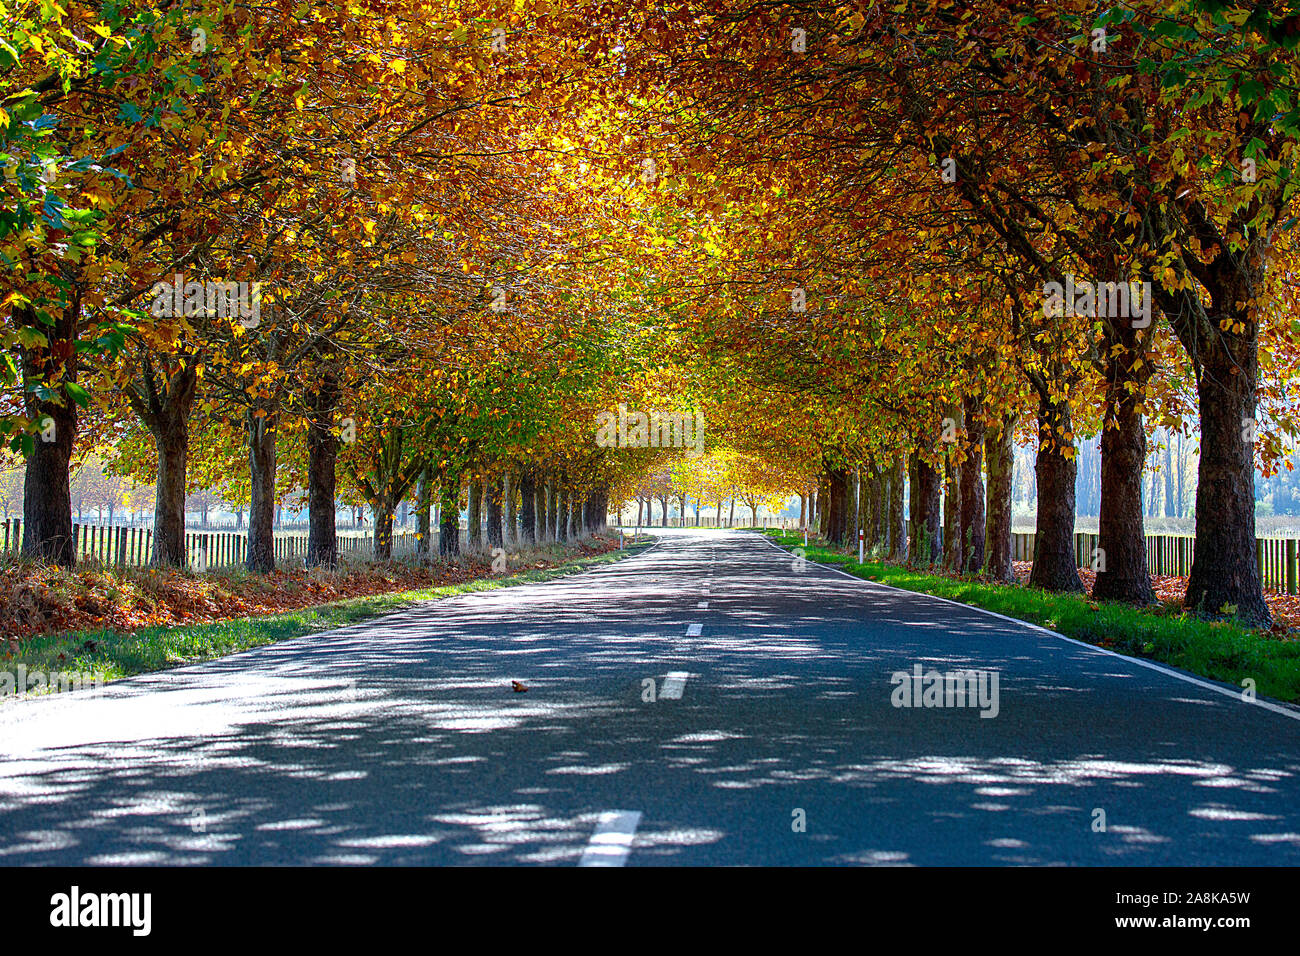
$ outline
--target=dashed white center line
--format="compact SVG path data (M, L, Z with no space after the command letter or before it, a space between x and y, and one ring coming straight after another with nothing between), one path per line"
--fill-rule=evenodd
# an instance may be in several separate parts
M707 609L709 605L709 601L702 601L697 604L697 609Z
M624 865L631 848L635 833L642 816L640 811L613 810L602 813L598 821L597 826L578 864L584 867L598 866L615 867Z
M683 694L686 681L689 676L689 672L669 672L664 680L659 695L660 699L681 699Z
M686 636L691 637L697 637L702 635L702 624L696 623L688 625Z

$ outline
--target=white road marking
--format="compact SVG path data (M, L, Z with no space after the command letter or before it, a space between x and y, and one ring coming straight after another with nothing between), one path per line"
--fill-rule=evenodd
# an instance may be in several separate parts
M697 604L697 609L707 609L709 605L709 601L702 601Z
M615 810L602 813L598 821L597 826L578 864L583 867L601 866L606 867L616 867L624 865L631 848L635 833L642 816L640 811Z
M1259 707L1300 721L1300 709L1258 698L1250 702L1244 698L1241 691L1211 683L1156 663L1128 656L1075 639L1035 624L1008 616L973 605L864 579L828 565L816 564L821 568L841 575L861 585L894 591L914 597L927 598L970 610L1000 619L1019 626L1045 634L1099 654L1118 658L1131 664L1161 673L1176 679L1236 700L1241 703ZM764 536L764 541L778 551L789 554Z
M670 672L664 679L659 695L660 699L681 699L683 694L686 681L690 675L686 672Z
M702 624L696 623L688 625L686 636L691 637L697 637L702 635Z

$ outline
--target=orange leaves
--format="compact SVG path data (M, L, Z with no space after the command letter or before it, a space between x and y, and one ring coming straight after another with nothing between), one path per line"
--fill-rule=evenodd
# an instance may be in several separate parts
M216 572L200 575L150 569L102 570L73 572L18 565L0 581L0 626L8 636L8 653L20 654L21 640L38 634L105 629L127 633L146 627L201 623L285 612L346 599L463 582L492 575L488 562L474 564L415 568L400 564L347 566L338 572L322 573L303 570L276 571L264 577ZM616 549L616 542L601 539L597 547L583 547L585 554ZM532 565L539 568L559 563L564 557L547 557Z

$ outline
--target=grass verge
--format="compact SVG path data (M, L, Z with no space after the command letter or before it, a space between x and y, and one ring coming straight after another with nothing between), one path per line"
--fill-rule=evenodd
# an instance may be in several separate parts
M1021 585L994 584L969 578L930 574L879 561L856 562L855 558L810 541L804 552L808 560L840 568L858 577L907 590L939 596L1046 627L1068 637L1134 657L1160 662L1198 675L1238 687L1251 679L1258 694L1289 702L1300 702L1300 641L1245 628L1232 621L1211 621L1170 606L1142 609L1114 602L1095 601L1085 595L1056 594ZM786 548L803 547L801 534L768 528L767 535L773 542Z
M468 593L546 581L578 573L640 553L654 542L644 535L634 546L500 577L482 577L458 583L349 599L277 614L252 616L191 625L145 627L129 634L105 629L38 635L21 642L21 653L6 658L0 666L0 676L8 672L17 682L17 667L24 666L29 673L74 673L110 680L216 658L229 654L371 619L418 604Z

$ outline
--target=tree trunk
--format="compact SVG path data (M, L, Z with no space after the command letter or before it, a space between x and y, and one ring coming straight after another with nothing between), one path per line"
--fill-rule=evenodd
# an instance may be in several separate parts
M904 491L904 456L895 452L889 475L888 534L890 560L901 561L906 558L906 517Z
M1012 490L1014 463L1014 433L1016 418L1013 413L1004 417L999 428L985 431L985 454L988 476L988 496L986 526L987 559L985 569L988 576L997 582L1014 583L1015 579L1012 561L1012 523L1013 513Z
M592 490L588 497L586 506L584 510L584 534L589 535L595 535L603 531L606 526L606 518L608 511L608 495L607 486L601 485Z
M139 386L132 382L125 391L128 401L153 438L157 457L157 472L151 562L153 567L184 567L188 559L184 543L188 448L188 423L197 392L197 365L186 363L159 387L151 362L146 357L142 369L143 383Z
M502 500L504 491L502 478L498 477L485 482L486 496L486 516L487 526L486 535L488 547L493 549L502 547L504 538L503 529L503 523Z
M843 547L846 539L848 517L847 513L847 475L843 469L827 467L824 473L823 492L828 499L824 533L828 541L835 546Z
M1113 376L1108 386L1106 417L1101 438L1101 493L1099 516L1098 555L1085 555L1085 560L1093 562L1097 575L1092 594L1093 598L1122 601L1142 605L1154 603L1156 599L1147 568L1142 499L1142 479L1147 450L1147 442L1137 395L1124 387L1124 376Z
M963 570L961 545L962 537L962 528L960 502L961 498L961 485L959 468L954 464L951 447L944 461L944 479L942 543L943 563L945 567L959 573Z
M453 557L460 554L460 543L459 498L460 482L457 478L445 477L441 486L440 508L441 516L439 535L439 556L444 557Z
M984 446L986 427L979 416L982 411L982 402L974 396L966 396L964 414L968 442L966 459L961 466L960 484L961 488L961 526L963 530L961 566L966 573L977 574L984 568L986 553L986 504L983 474Z
M907 454L908 488L907 502L908 512L908 533L909 551L914 554L916 548L917 530L911 519L920 511L918 496L917 463L920 457L915 453Z
M305 562L308 567L336 567L338 563L336 517L337 460L340 441L334 430L334 414L340 396L336 378L329 372L322 375L318 388L310 389L307 396L308 506L309 529Z
M516 483L514 475L510 470L505 470L502 476L503 541L503 546L508 546L518 540L516 500Z
M941 480L940 473L917 454L913 452L914 482L915 494L912 500L912 537L909 558L910 563L919 567L926 567L934 564L939 552L937 546L940 534L940 500Z
M388 561L392 559L394 503L384 498L378 501L375 507L375 522L373 532L373 552L375 561Z
M432 471L427 465L422 471L415 490L416 504L416 529L417 535L416 552L418 557L422 559L427 558L431 550L432 524L431 520L432 500Z
M274 528L276 505L275 483L277 462L276 433L279 413L273 412L259 418L254 415L254 409L249 408L246 418L248 440L251 494L246 565L249 571L269 572L275 569Z
M874 553L883 549L888 526L886 513L888 506L889 496L887 475L876 461L872 460L868 466L868 508L863 525L865 550Z
M541 510L541 520L544 527L544 538L548 541L554 540L556 531L556 514L557 514L555 485L553 480L548 479L545 483L543 491L544 506Z
M66 397L61 404L38 397L34 389L76 381L77 363L75 347L80 310L79 301L51 311L55 320L52 327L43 326L30 306L15 307L13 317L18 325L29 327L39 332L48 346L19 346L25 409L28 418L37 423L40 433L36 435L32 452L26 461L23 506L22 551L25 556L67 567L75 566L76 557L72 526L70 464L77 428L76 406Z
M29 413L42 427L43 434L37 434L33 450L26 463L24 484L22 546L24 556L68 567L74 566L76 559L72 525L70 482L70 463L77 426L76 411L70 400L65 408L49 402L32 400L36 414ZM45 441L43 435L52 434L52 441Z
M564 542L568 540L568 529L567 500L569 493L564 487L560 486L555 488L555 504L554 537L557 542Z
M482 549L482 481L476 478L471 478L468 489L467 526L467 542L470 550Z
M155 567L185 567L188 559L185 544L185 501L188 448L188 428L186 422L176 423L169 415L168 420L160 422L154 437L157 459L157 472L151 565Z
M1040 395L1038 412L1039 444L1035 469L1038 488L1038 503L1033 567L1029 584L1049 591L1064 592L1081 592L1083 587L1077 571L1074 543L1076 463L1073 453L1073 434L1069 404L1063 401L1057 404Z
M521 545L527 547L535 544L537 537L536 520L537 510L536 505L537 487L535 475L529 468L521 472L519 484L520 498L520 527L519 536Z
M870 511L869 498L870 492L869 479L864 483L861 465L849 472L849 482L846 494L846 513L848 517L846 532L846 541L856 541L859 529L864 529L864 523L870 523Z
M1257 347L1253 338L1239 337L1232 355L1220 336L1201 353L1197 386L1202 440L1196 496L1194 558L1184 606L1199 613L1218 614L1234 608L1239 618L1250 625L1267 626L1272 619L1262 594L1255 535L1254 484L1254 447L1250 431L1256 412Z

